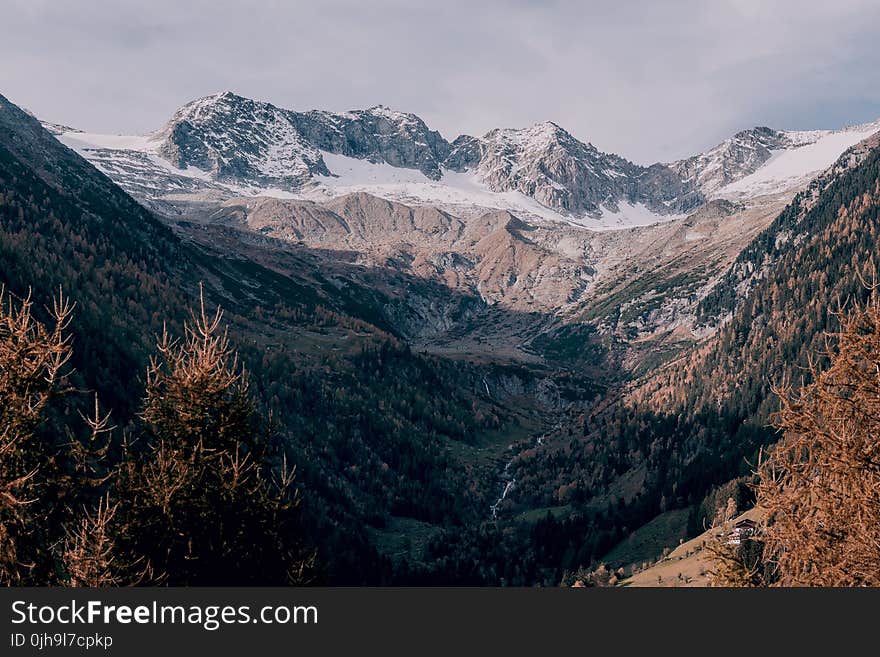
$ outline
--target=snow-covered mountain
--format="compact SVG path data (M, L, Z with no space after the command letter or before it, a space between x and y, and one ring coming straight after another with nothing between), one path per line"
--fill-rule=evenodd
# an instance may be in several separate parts
M761 127L743 131L706 152L677 162L642 166L580 141L555 123L545 122L523 129L495 129L480 137L462 135L450 143L416 116L380 106L342 113L319 111L297 112L226 92L188 102L160 130L145 136L117 136L89 134L56 125L46 126L141 201L162 209L188 198L224 199L236 196L267 196L320 200L360 191L407 203L454 207L459 214L500 208L533 218L565 221L596 229L618 228L652 224L687 214L712 198L747 199L770 193L789 192L829 165L847 148L879 129L880 123L834 131L786 132Z
M618 212L621 204L641 204L657 215L678 214L702 204L703 197L668 167L658 164L651 167L642 167L616 155L603 153L591 144L584 144L553 122L544 122L525 129L494 129L482 137L460 137L453 143L453 151L447 159L447 166L459 171L474 171L479 179L491 189L499 192L515 190L535 199L543 205L573 216L599 218L605 214Z
M786 138L785 133L765 127L757 127L739 132L708 151L671 164L671 168L681 175L683 179L691 182L709 197L723 187L753 173L772 157L773 151L782 150L792 145Z
M711 196L732 199L750 199L778 193L784 190L804 188L811 179L831 166L846 150L875 135L880 129L880 120L871 123L847 127L839 130L789 131L780 133L784 140L783 147L771 150L770 155L756 170L731 182L715 191Z
M451 147L438 133L431 131L417 116L394 111L382 106L345 113L314 111L298 113L226 92L191 102L179 110L155 136L159 143L158 153L178 168L194 167L209 172L218 180L272 187L295 191L307 184L314 175L331 175L321 156L325 152L390 164L395 167L417 169L434 181L441 177L440 165Z
M337 257L380 271L394 271L450 287L486 305L557 317L588 317L600 333L676 342L705 338L704 327L696 324L696 308L746 245L765 229L794 197L851 146L880 130L880 122L832 131L789 132L760 128L743 131L704 153L676 162L643 166L580 141L555 123L545 122L523 129L494 129L481 137L461 136L450 143L416 116L379 106L353 112L295 112L225 92L186 104L158 131L141 137L89 134L61 125L46 125L63 142L84 156L139 200L167 214L177 226L231 231L227 239L290 242L331 260ZM441 330L447 320L438 318L406 331Z
M809 181L813 176L831 166L844 151L880 130L880 120L872 123L848 127L839 130L781 131L765 127L758 127L742 131L705 152L669 165L685 182L693 184L706 198L721 198L748 199L790 190Z

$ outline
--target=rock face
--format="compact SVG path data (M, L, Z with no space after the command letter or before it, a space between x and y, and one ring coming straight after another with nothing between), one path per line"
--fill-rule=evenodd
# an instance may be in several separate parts
M505 211L489 212L466 221L433 207L419 206L412 207L363 193L355 193L320 203L309 201L263 198L231 200L210 215L210 221L245 227L268 236L297 242L310 247L350 254L355 262L368 266L389 268L413 274L480 297L487 304L503 303L505 307L523 310L555 309L576 297L592 278L595 271L578 256L583 247L570 255L555 247L551 230L534 226ZM583 239L589 232L582 230L575 233Z
M765 186L766 190L779 190L795 180L802 182L831 165L844 151L880 129L880 121L868 124L852 126L837 130L781 131L765 127L758 127L742 131L703 153L668 165L689 187L696 188L706 199L725 194L725 189L741 181L746 182L752 174L765 171L770 184ZM775 172L770 172L767 166L775 156L784 156L788 161Z
M179 110L158 134L160 142L158 153L179 169L193 167L210 173L215 180L289 188L294 188L306 184L313 174L329 175L319 150L302 137L290 120L289 112L269 104L253 101L227 92L222 94L193 101Z
M764 127L756 127L751 129L742 131L706 152L671 164L670 168L678 174L682 180L692 185L708 196L722 187L753 173L772 156L772 151L793 147L792 139L784 132Z
M384 162L392 166L419 170L431 180L439 180L442 175L441 166L452 147L438 132L430 130L420 118L413 114L398 112L380 105L368 109L342 113L315 111L300 114L290 113L297 128L305 138L319 149L338 154L378 162Z
M461 136L451 143L427 127L419 117L380 106L343 113L319 111L293 112L227 92L193 101L179 110L158 134L158 154L180 170L190 167L209 173L214 180L247 186L272 187L295 192L308 184L314 176L334 176L322 157L323 152L419 171L430 181L442 181L444 171L471 172L492 192L517 191L562 214L597 217L605 210L617 211L619 203L642 204L657 214L683 213L704 201L699 192L666 164L641 167L621 157L601 152L591 144L584 144L551 121L523 129L494 129L482 137Z
M60 126L50 126L61 141L71 146L145 204L172 215L185 196L223 200L243 194L322 199L361 191L410 204L434 205L464 216L502 208L520 216L578 223L594 229L646 226L691 212L710 199L725 196L741 200L801 187L814 175L831 164L841 152L880 127L880 123L834 131L785 132L763 127L742 131L708 151L677 162L643 166L580 141L555 123L543 122L524 129L494 129L480 137L463 135L450 142L414 115L380 106L342 113L319 111L296 112L227 92L195 100L180 109L162 129L144 138L86 134Z
M646 169L614 154L602 153L591 144L584 144L553 122L544 122L525 129L494 129L481 138L461 137L456 140L447 162L449 168L457 170L476 170L481 180L495 191L517 190L547 206L575 216L599 216L603 207L615 212L621 202L640 203L658 214L682 213L702 203L702 196L683 182L675 172L660 163Z
M382 106L346 113L315 111L300 113L287 110L226 92L191 102L179 110L159 133L159 154L180 169L191 167L210 172L217 180L295 190L309 182L313 175L332 176L321 155L323 151L422 171L430 179L440 179L440 166L451 147L437 132L431 130L415 115L396 112Z
M725 200L711 201L689 216L648 227L599 233L574 225L554 225L527 221L507 211L491 211L464 219L430 206L410 206L364 193L355 193L320 202L260 197L231 199L199 220L252 231L266 237L297 243L331 258L363 266L368 271L398 271L478 299L488 307L505 309L527 318L531 313L588 322L601 334L612 334L622 339L673 335L673 340L691 340L695 306L741 250L779 212L780 204L750 210Z

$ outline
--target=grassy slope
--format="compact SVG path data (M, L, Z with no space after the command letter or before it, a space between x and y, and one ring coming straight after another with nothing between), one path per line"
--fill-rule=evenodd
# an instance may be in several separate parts
M605 555L600 561L614 568L655 561L661 555L665 546L677 545L680 539L685 538L688 516L688 509L678 509L661 514L648 523L634 531Z
M709 585L708 572L712 568L712 564L703 551L703 546L714 530L710 529L696 537L676 547L668 556L663 558L652 566L622 581L620 586L629 587L705 587ZM753 508L734 519L733 523L746 519L759 520L761 516L761 509Z

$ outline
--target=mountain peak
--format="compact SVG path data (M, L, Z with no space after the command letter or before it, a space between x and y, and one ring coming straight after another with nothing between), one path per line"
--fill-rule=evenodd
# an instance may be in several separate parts
M547 120L533 124L532 129L533 129L545 132L563 132L568 133L555 122L550 120Z
M331 194L364 187L391 198L455 199L473 206L524 209L534 215L598 220L607 213L617 216L629 212L661 218L688 212L706 200L735 190L730 186L770 165L771 180L792 181L822 169L847 146L860 140L853 127L838 131L781 131L759 125L740 131L708 150L685 160L645 167L581 141L550 119L519 128L496 128L479 137L463 135L451 143L429 128L420 117L380 104L345 112L289 110L225 90L188 102L141 147L139 155L124 155L150 170L149 176L173 182L147 184L158 199L170 189L189 189L200 184L214 193L226 187L233 193L262 193L309 194L318 189ZM108 172L118 167L107 150L132 150L117 138L94 142L103 145L90 149L92 159L106 158ZM148 156L146 150L173 165L170 174ZM799 159L790 166L777 158L797 151ZM819 153L813 145L829 136L831 141ZM66 134L72 131L59 125L54 132ZM89 136L73 141L87 144Z
M523 138L538 137L557 138L564 135L570 137L570 134L556 123L552 121L544 121L535 123L526 127L518 128L495 128L486 133L485 138L495 138L499 137L517 141Z
M428 129L423 120L417 114L402 111L394 109L386 105L378 104L365 109L348 112L347 115L355 117L364 116L368 116L386 120L394 124L397 124L403 127L412 126L417 130L427 131Z
M227 90L207 95L193 100L181 107L182 110L188 107L209 106L224 103L235 103L243 101L252 102L256 102L239 95L230 90Z
M203 121L217 114L228 114L234 109L246 104L256 104L256 102L237 95L229 90L201 97L187 103L178 109L163 129L166 130L171 126L182 121L191 121L196 122Z

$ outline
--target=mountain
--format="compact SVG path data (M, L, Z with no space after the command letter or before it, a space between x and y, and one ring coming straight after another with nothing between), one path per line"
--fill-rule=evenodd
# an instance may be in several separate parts
M719 197L741 199L787 191L832 165L844 151L880 130L880 121L849 127L838 130L780 131L765 127L758 127L740 132L708 151L668 165L686 181L693 184L707 198Z
M450 143L416 116L381 106L343 113L317 111L295 112L225 92L185 104L159 131L143 137L111 137L70 131L59 134L63 142L79 151L143 201L156 204L187 194L206 194L211 197L250 194L317 198L364 190L398 200L514 210L545 218L601 217L627 211L635 218L680 212L700 204L701 197L683 186L674 172L661 164L646 169L582 143L551 122L523 130L493 130L480 139L463 136Z
M566 300L575 301L594 273L590 266L573 255L556 248L547 229L524 221L506 211L487 211L481 215L465 219L431 206L409 206L361 192L356 192L321 202L281 199L262 197L233 199L210 211L203 221L242 227L269 236L351 255L352 261L368 266L387 268L411 274L477 297L489 305L501 303L505 308L552 313L561 309Z
M753 291L777 265L781 256L811 237L804 222L805 217L822 198L823 194L842 176L865 161L880 144L880 131L847 150L831 167L811 180L809 184L758 238L741 251L722 279L700 303L698 310L698 321L705 325L716 325L729 320Z
M314 175L331 175L321 156L322 151L421 171L430 179L440 179L440 166L449 149L448 143L437 133L429 130L418 117L378 106L365 110L337 114L318 111L297 113L226 92L194 101L181 108L155 136L159 142L158 153L179 169L194 168L209 172L217 180L294 190L299 189Z
M621 203L632 207L639 204L659 215L679 213L693 208L703 202L700 194L687 187L675 173L662 165L646 168L638 166L618 156L602 153L591 144L582 143L553 122L544 122L525 129L495 129L480 138L460 137L455 141L447 163L453 170L475 172L478 178L494 192L516 190L565 215L598 218L606 213L619 213Z
M744 461L775 438L766 421L773 407L769 381L798 367L832 321L827 309L840 297L855 295L876 249L877 125L797 133L755 127L691 159L645 167L599 151L551 123L446 141L416 117L379 107L347 113L295 112L226 93L189 103L156 133L140 137L96 135L49 125L57 140L8 103L3 146L0 265L3 283L46 296L60 284L83 300L75 335L89 355L77 364L88 388L129 390L148 353L152 334L167 316L177 328L201 280L211 300L223 304L262 405L272 408L302 477L310 520L333 582L358 582L359 563L369 563L374 582L556 584L564 573L606 555L621 540L659 516L696 528L717 486L748 471ZM130 419L138 401L128 394L116 404Z
M784 133L765 127L757 127L752 129L741 131L710 150L672 164L671 168L680 174L684 180L692 181L701 192L708 196L716 192L721 188L753 173L772 157L773 151L782 150L791 144Z
M108 402L129 412L134 401L127 393L133 374L141 371L151 332L162 329L151 310L167 307L169 322L177 322L184 303L181 287L170 281L188 279L192 265L181 254L181 244L168 227L75 153L63 146L31 116L0 96L0 246L0 277L8 289L20 295L32 290L38 306L51 307L49 296L60 287L76 294L80 309L74 316L72 329L77 335L76 366L88 386L99 389Z
M170 224L147 210L79 155L61 144L33 118L0 96L0 286L17 295L31 293L36 308L51 307L51 296L60 288L77 303L70 328L74 347L74 389L67 398L69 416L87 408L94 390L120 430L137 422L144 371L162 326L178 336L189 308L197 303L201 281L209 304L222 303L229 330L262 408L270 408L302 491L309 539L318 551L321 581L354 584L404 582L409 571L386 555L411 535L431 536L447 528L479 525L494 494L494 472L507 439L543 425L544 403L566 378L539 368L477 364L414 353L401 339L410 325L419 326L446 308L480 304L439 286L399 273L359 267L308 248L223 225ZM583 380L571 383L570 396L590 396ZM421 553L413 557L413 568L428 568Z
M846 149L880 127L878 123L835 131L787 132L761 128L744 131L701 155L667 165L643 167L581 142L551 121L520 130L496 129L481 137L462 136L449 143L417 117L380 107L347 113L295 112L226 92L187 103L158 132L142 137L91 135L51 125L61 141L83 155L143 203L178 221L221 224L304 245L365 266L393 269L449 287L490 306L495 303L523 314L540 311L565 323L587 323L598 334L638 352L659 342L673 351L705 337L707 328L696 309L741 251L811 179ZM432 336L434 347L446 338L483 335L478 317L451 311L459 320L451 324L447 306L422 302L416 315L396 314L408 336ZM507 212L523 226L519 230L499 232L493 239L511 239L504 249L477 249L477 241L488 238L480 218ZM526 359L535 332L531 321L517 321L505 336ZM642 355L623 355L628 367L641 369Z
M316 200L360 191L410 204L433 205L464 214L499 208L532 218L578 223L597 230L650 224L684 215L716 196L744 200L795 189L832 163L841 152L880 128L880 123L833 131L789 132L760 128L743 131L706 152L678 162L641 166L580 141L552 121L521 129L495 129L480 137L463 135L450 142L416 116L380 106L342 113L319 111L297 112L226 92L188 102L160 130L145 136L115 136L84 133L56 125L48 126L64 143L81 153L138 199L163 212L177 212L186 201L258 195Z
M755 237L719 284L731 291L706 302L705 313L719 312L726 316L719 329L697 345L627 383L617 396L605 399L582 418L580 427L572 429L581 451L574 451L569 433L547 437L544 450L526 453L515 465L519 503L551 507L575 503L584 496L595 500L597 490L604 490L606 503L628 524L614 539L635 540L645 519L678 509L690 509L689 535L697 534L728 496L712 494L726 480L726 487L745 486L762 449L780 437L769 424L778 404L772 387L787 380L797 384L808 376L807 363L816 362L821 366L837 325L836 309L867 300L870 292L864 283L872 280L880 264L877 247L880 228L880 135L850 150ZM742 274L759 272L759 276L741 278Z

